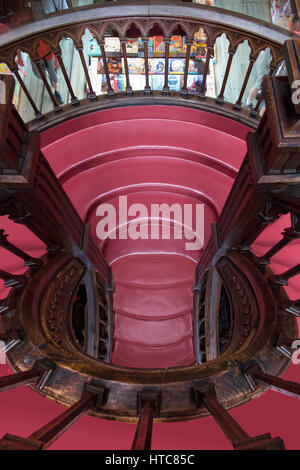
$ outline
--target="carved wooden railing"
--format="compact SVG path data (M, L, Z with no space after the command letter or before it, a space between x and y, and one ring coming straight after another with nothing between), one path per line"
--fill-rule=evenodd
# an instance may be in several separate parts
M295 315L299 315L299 301L291 302L281 286L300 271L299 264L276 277L266 264L290 240L299 236L299 147L299 139L294 137L295 130L299 133L299 118L290 100L291 92L287 77L266 79L265 97L267 110L256 133L248 136L248 151L238 176L197 269L195 289L195 345L197 364L187 367L162 370L129 369L112 365L109 361L112 348L112 282L111 271L89 235L89 227L82 222L41 152L38 132L28 130L11 105L1 108L8 124L3 129L0 159L0 214L26 226L45 243L49 253L40 260L36 260L12 244L5 234L1 234L2 245L25 261L30 269L22 276L0 271L1 278L12 288L8 298L1 302L0 307L4 329L2 338L9 350L8 357L15 374L0 379L0 390L7 390L17 386L27 384L69 407L64 413L26 438L6 434L0 442L2 449L43 449L48 447L77 419L85 412L104 418L139 420L132 449L150 449L153 420L184 420L211 414L236 449L284 449L282 440L268 435L250 437L226 410L258 396L270 387L285 394L300 396L300 385L278 378L288 368L291 342L296 334ZM127 80L127 94L131 95L130 78L126 64L126 36L133 22L144 38L144 57L147 61L147 39L152 28L158 26L162 30L166 46L165 58L168 62L169 40L179 24L170 1L167 12L149 18L149 12L141 2L139 15L107 22L107 17L92 19L90 15L96 11L108 15L114 7L91 9L78 21L74 21L74 13L63 14L66 25L49 26L43 33L33 31L29 39L13 39L8 47L2 47L3 58L20 79L14 60L16 50L23 47L38 64L36 49L41 36L53 47L64 71L63 63L59 58L59 39L63 33L72 37L79 52L86 80L89 85L89 77L82 49L81 37L87 24L101 42L109 22L120 35ZM268 47L272 50L274 68L281 59L280 47L272 36L267 39L226 25L222 26L195 16L196 9L174 3L176 11L186 18L179 23L191 42L193 32L202 27L209 38L206 66L216 37L226 31L232 48L218 101L221 106L231 63L238 44L247 37L254 53ZM93 314L88 324L90 341L81 349L71 333L71 312L75 294L84 277ZM251 254L251 246L263 229L280 215L291 212L291 227L285 231L282 240L260 259ZM231 327L222 355L217 328L218 300L222 295L222 287L226 292L231 314ZM251 60L235 107L238 112L252 68ZM67 118L67 106L61 109L45 83L57 115ZM27 95L37 116L41 114L27 90ZM163 93L169 94L166 76ZM205 99L203 86L199 93L201 100ZM69 109L75 109L76 99L72 100ZM150 93L147 80L145 94ZM89 99L97 101L92 92ZM104 59L104 44L100 43ZM101 328L95 330L96 320ZM182 95L188 96L183 86Z
M13 106L9 103L0 105L1 120L0 167L0 216L7 216L16 223L24 225L43 242L47 250L47 254L41 258L34 258L12 243L8 234L0 229L0 246L20 258L29 269L20 276L0 269L0 277L4 282L5 288L12 288L6 299L1 300L1 316L8 319L15 315L19 300L27 284L52 257L62 258L66 257L81 265L80 278L84 281L88 292L87 319L85 327L86 341L85 351L94 357L99 357L99 342L105 340L107 344L105 352L100 355L102 359L109 360L112 348L110 344L112 340L112 303L111 299L113 286L111 269L89 234L89 226L84 224L40 150L40 135L36 132L29 132ZM11 329L0 335L1 340L5 342L5 352L7 352L24 340L24 333L16 329ZM100 319L100 311L106 309L106 322ZM6 83L8 90L13 86L13 80L9 79ZM72 283L70 295L74 295L76 284ZM70 322L66 327L65 334L73 328ZM55 294L53 293L51 302L55 304ZM99 335L100 327L103 336ZM12 96L8 91L7 96ZM93 333L94 329L98 334Z
M256 61L261 52L269 49L271 55L270 74L274 73L282 60L282 43L293 34L259 21L253 21L249 18L223 10L168 0L151 6L150 10L147 2L119 2L115 4L91 6L83 11L65 10L55 17L18 28L14 33L5 33L0 38L0 61L6 64L15 76L37 120L36 126L46 126L45 122L40 120L46 114L47 119L59 121L79 114L98 107L111 104L97 96L92 83L87 61L87 47L82 40L87 28L95 39L94 47L98 47L101 52L102 67L101 72L106 78L107 94L111 99L114 94L122 96L122 93L116 93L111 86L111 73L108 62L111 58L123 60L122 73L126 79L125 96L134 95L128 61L131 57L140 57L144 62L144 71L145 85L141 89L146 97L152 94L156 97L168 97L171 93L168 79L170 60L175 57L183 59L184 63L183 78L179 98L194 100L200 98L199 106L205 103L206 107L219 108L217 112L227 112L239 120L238 114L245 119L257 117L263 98L262 94L254 108L246 111L242 109L247 97L245 93ZM38 53L40 40L45 41L52 49L60 66L65 88L70 97L70 104L60 105L42 66L42 60ZM224 33L228 41L228 58L222 82L215 98L208 98L206 84L211 60L216 42ZM26 84L18 65L16 58L20 50L26 52L38 69L47 94L54 109L54 114L50 109L41 110L36 100L36 90ZM231 105L224 104L224 97L234 58L240 45L246 41L249 46L249 62L244 76L240 77L238 96ZM79 100L75 93L70 74L65 64L61 40L67 37L71 38L78 53L78 57L76 73L85 84L89 99ZM190 59L197 54L194 49L196 34L201 32L207 53L200 59L201 69L198 74L202 76L202 83L191 93L188 88L189 66ZM160 91L156 92L151 89L149 67L150 56L161 58L164 62L164 80ZM150 54L149 40L155 36L163 37L163 52ZM111 35L120 39L120 52L108 52L106 46L106 38ZM182 52L173 52L171 41L174 35L181 36L185 43ZM140 38L139 52L128 53L128 40ZM135 98L141 98L142 94L137 92Z
M216 358L221 355L220 348L218 322L221 286L225 288L230 301L231 313L231 327L229 344L225 352L225 356L232 347L237 351L256 334L255 330L262 313L262 306L257 297L255 302L252 294L253 286L245 276L247 265L251 264L266 280L276 304L272 306L271 297L266 309L274 309L284 322L300 316L300 299L291 301L283 287L288 284L289 280L300 273L299 259L295 258L287 270L275 275L268 265L272 262L273 257L295 240L300 239L300 138L299 125L300 119L298 102L293 103L292 95L295 91L295 81L299 76L299 39L285 43L285 58L289 76L264 78L264 93L266 104L266 111L255 133L249 133L247 137L248 150L238 175L218 220L212 227L212 235L197 266L194 295L195 347L198 363ZM232 418L217 404L214 391L209 390L202 395L202 400L217 420L224 431L228 436L235 448L253 448L243 431L230 424ZM254 391L258 383L264 384L275 390L299 398L300 385L266 374L263 365L253 364L242 369L246 379ZM263 231L282 216L290 214L290 225L285 228L279 241L260 256L256 256L252 250L253 245ZM278 330L275 334L274 346L278 354L291 358L293 337L287 336ZM201 346L202 338L205 338L205 345ZM220 414L224 415L220 422Z

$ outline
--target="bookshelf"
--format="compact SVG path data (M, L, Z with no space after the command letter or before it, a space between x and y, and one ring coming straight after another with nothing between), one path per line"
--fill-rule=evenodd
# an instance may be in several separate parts
M125 65L119 37L104 37L104 46L112 87L115 92L125 91L126 87ZM184 36L172 36L169 51L168 84L170 91L180 91L183 85L183 80L185 71L187 44ZM165 78L165 52L164 39L161 35L148 38L148 60L149 84L152 90L163 90ZM144 44L141 37L126 40L126 51L131 90L143 90L145 86L145 69ZM207 52L206 38L201 31L196 33L191 49L187 82L188 93L198 93L197 85L201 84ZM105 72L100 47L96 39L93 35L88 47L89 65L89 71L96 94L102 94L106 92L107 88ZM207 95L215 97L214 59L211 59L209 73L207 77Z

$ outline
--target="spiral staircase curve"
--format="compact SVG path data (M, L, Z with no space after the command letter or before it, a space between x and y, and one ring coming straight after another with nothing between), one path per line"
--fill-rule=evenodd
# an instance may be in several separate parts
M192 338L192 295L194 270L202 250L187 253L183 244L162 240L99 240L96 235L96 209L101 202L116 204L118 196L127 194L130 204L143 203L147 205L152 201L171 203L203 203L205 207L205 241L209 236L211 223L216 221L234 181L246 151L246 135L249 130L245 125L202 111L170 106L146 106L142 107L125 107L92 113L61 124L44 132L42 136L42 150L83 220L91 224L91 232L96 243L112 267L115 281L114 305L115 313L115 331L112 363L127 367L163 368L189 365L195 362ZM199 422L154 424L153 444L154 448L176 448L176 434L180 434L180 448L230 448L210 417ZM257 434L257 420L253 421L251 415L263 410L265 419L261 430L279 434L285 439L287 447L295 445L294 432L280 417L279 397L273 392L268 392L260 398L230 412L243 423L249 433ZM118 448L129 448L127 428L132 429L132 424L93 421L91 417L86 416L55 444L52 448L72 448L71 439L80 431L82 448L100 448L90 438L84 443L82 437L85 426L93 429L102 425L107 437L101 441L102 448L113 448L113 436L116 429L119 434ZM3 227L9 233L12 240L31 255L37 257L45 253L45 247L28 231L6 218ZM275 244L287 221L283 217L262 234L253 247L254 252L260 255ZM286 268L299 249L298 239L272 261L272 271L280 273ZM43 418L35 413L35 419L23 423L24 429L37 428L58 406L39 397ZM5 270L19 274L25 269L16 257L6 253L1 247ZM33 392L27 388L20 388L2 396L9 400L30 402ZM294 277L287 288L290 298L297 298L298 278ZM297 381L297 368L291 364L284 377ZM295 411L298 402L286 397L285 414L291 405ZM194 427L204 437L201 443L192 431ZM5 432L12 430L13 425L4 419ZM276 419L272 413L274 406L278 409ZM7 295L2 285L1 298ZM2 366L1 374L7 373L6 366ZM210 431L216 433L210 441ZM107 433L106 425L113 431Z

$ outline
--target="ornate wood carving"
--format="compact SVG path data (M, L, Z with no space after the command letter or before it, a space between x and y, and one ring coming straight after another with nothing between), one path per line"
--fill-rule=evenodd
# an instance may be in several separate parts
M78 285L81 280L84 273L84 267L82 263L75 259L71 259L63 268L52 280L44 293L43 300L40 307L40 317L42 326L46 339L57 347L62 349L68 353L68 345L71 341L71 336L69 328L69 317L71 310L72 300Z

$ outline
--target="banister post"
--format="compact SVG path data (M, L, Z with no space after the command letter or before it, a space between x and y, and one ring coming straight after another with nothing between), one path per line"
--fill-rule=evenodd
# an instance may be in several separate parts
M270 434L266 434L254 437L250 437L231 415L229 413L218 400L213 384L205 384L194 387L193 391L196 407L199 408L204 405L211 414L226 436L232 444L235 450L264 450L283 449L285 448L283 442L280 438L272 438Z
M161 394L159 391L145 390L138 393L137 398L137 406L139 418L131 450L151 450L152 433L153 421L154 413L158 415L160 410Z
M5 450L43 450L48 448L53 443L74 423L85 413L91 409L99 411L104 403L106 398L106 389L98 384L90 383L86 383L83 388L81 398L56 418L32 434L27 438L6 434L0 442L0 449Z

